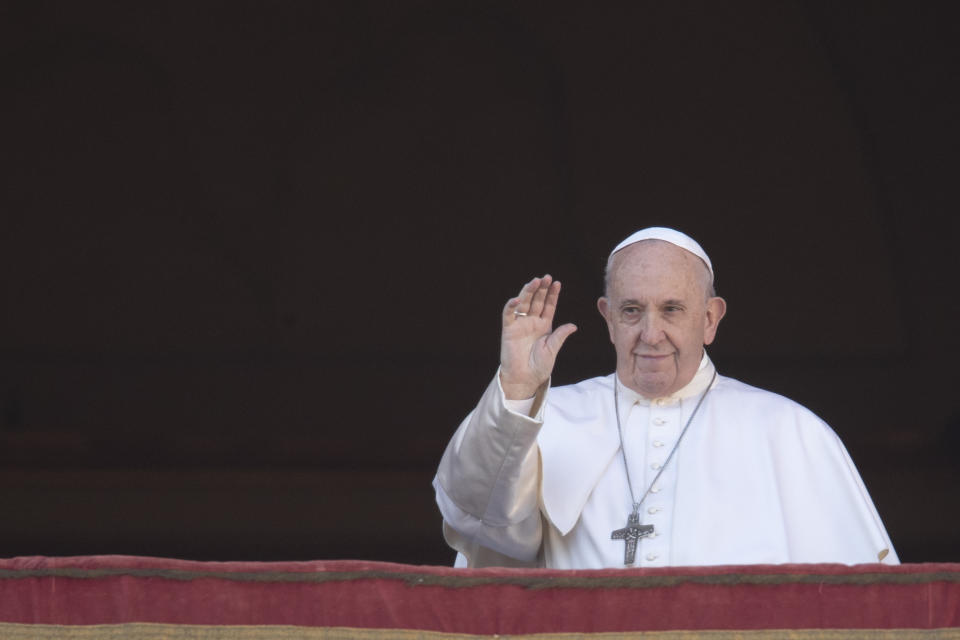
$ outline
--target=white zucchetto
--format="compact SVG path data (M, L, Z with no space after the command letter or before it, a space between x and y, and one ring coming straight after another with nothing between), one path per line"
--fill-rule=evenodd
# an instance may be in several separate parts
M679 247L693 254L703 261L709 270L712 281L714 273L711 261L699 243L682 232L667 227L650 227L635 232L617 245L610 253L610 258L618 251L632 244L645 240L659 240L667 242Z

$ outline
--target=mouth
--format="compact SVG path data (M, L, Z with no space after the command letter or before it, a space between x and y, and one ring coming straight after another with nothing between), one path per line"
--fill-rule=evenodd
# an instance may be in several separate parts
M672 357L672 354L635 354L635 356L643 360L654 362L665 360Z

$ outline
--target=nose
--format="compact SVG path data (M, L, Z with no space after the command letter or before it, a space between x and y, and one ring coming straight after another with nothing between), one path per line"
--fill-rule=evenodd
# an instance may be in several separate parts
M656 313L645 313L641 322L639 339L643 343L651 346L655 346L661 343L664 339L664 334L662 320Z

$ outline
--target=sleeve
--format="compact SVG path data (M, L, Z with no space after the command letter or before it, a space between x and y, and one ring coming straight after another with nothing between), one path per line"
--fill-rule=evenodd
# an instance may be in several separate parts
M532 417L509 410L500 385L498 371L477 406L460 425L443 455L434 483L437 502L444 519L444 536L449 545L465 557L470 567L491 566L538 566L542 536L542 525L539 504L540 462L536 439L542 424L542 407L548 385L538 391L531 408Z

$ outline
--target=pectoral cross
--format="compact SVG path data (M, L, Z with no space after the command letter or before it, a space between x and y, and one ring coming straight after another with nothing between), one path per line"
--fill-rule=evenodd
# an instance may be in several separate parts
M636 505L628 518L627 527L612 531L611 539L623 539L625 542L625 548L624 565L632 565L635 560L638 539L652 535L654 531L654 525L640 525L638 509Z

